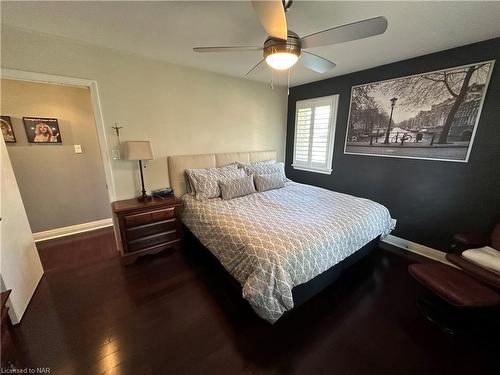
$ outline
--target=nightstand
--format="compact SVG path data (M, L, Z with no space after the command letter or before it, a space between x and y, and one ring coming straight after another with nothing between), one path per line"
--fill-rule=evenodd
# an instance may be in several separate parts
M181 225L179 215L179 210L181 205L181 201L173 195L162 198L164 199L154 197L150 200L140 202L136 198L132 199L117 201L112 203L113 217L117 239L117 245L121 254L123 264L130 264L135 262L139 256L157 253L168 248L177 247L180 245L181 237Z

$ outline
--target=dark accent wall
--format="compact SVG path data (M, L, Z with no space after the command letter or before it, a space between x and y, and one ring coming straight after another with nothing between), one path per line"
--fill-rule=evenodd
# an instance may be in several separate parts
M286 159L286 173L292 180L371 199L385 205L390 211L392 217L398 220L394 235L422 244L446 251L450 249L453 233L466 231L489 232L500 217L500 37L490 40L435 53L291 88L288 103ZM468 164L463 163L353 155L344 155L344 149L351 90L351 86L478 62L496 59ZM296 170L291 167L293 156L295 101L340 93L334 148L332 175L328 175Z

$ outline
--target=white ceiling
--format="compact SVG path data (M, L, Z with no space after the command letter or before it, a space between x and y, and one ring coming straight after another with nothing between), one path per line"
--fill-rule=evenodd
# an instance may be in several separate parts
M261 59L260 51L229 54L199 54L192 51L194 46L243 45L261 45L267 37L249 1L214 2L210 1L144 2L1 2L1 23L22 28L65 37L97 45L130 52L147 57L240 77ZM366 39L310 50L335 62L337 66L331 73L322 75L310 71L298 65L292 69L291 85L314 81L466 44L500 36L500 2L373 2L295 1L287 16L289 29L303 36L325 29L359 20L381 15L388 19L389 26L385 34ZM269 82L271 75L270 69L264 64L254 72L247 78Z

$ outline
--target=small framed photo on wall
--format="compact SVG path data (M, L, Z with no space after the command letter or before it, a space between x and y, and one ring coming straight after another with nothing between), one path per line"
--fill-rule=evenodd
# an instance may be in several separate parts
M27 138L29 143L46 144L61 144L62 142L61 136L57 119L53 118L45 118L27 117L23 117Z
M6 143L16 143L16 139L12 125L10 116L0 116L1 118L0 117L1 128L2 134Z

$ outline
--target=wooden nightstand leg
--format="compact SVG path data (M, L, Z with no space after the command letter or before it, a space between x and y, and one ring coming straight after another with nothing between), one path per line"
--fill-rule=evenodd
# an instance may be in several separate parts
M182 249L182 241L183 240L179 241L172 245L171 248L174 251L181 251Z
M139 257L138 255L134 256L126 256L121 258L121 262L123 266L127 266L132 265L136 262Z

